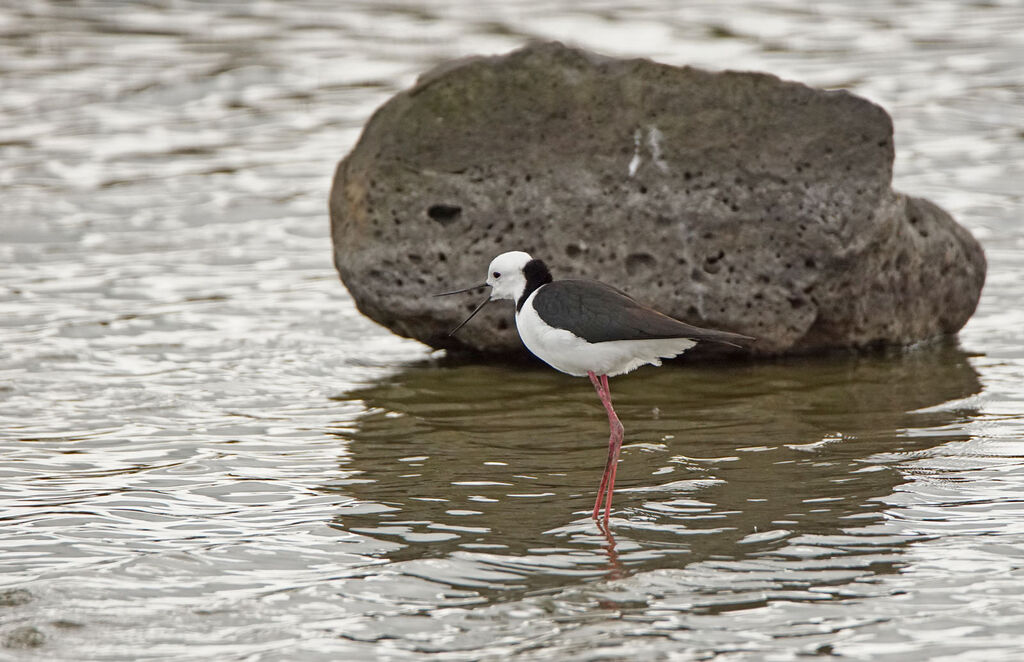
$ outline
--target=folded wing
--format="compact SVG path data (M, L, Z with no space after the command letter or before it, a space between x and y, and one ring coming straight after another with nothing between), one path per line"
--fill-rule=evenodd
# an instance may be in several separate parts
M698 327L684 323L639 303L621 291L597 281L565 279L546 284L537 291L532 304L542 320L551 326L567 330L591 343L619 340L636 340L681 338L722 343L737 346L744 345L755 339L745 335Z

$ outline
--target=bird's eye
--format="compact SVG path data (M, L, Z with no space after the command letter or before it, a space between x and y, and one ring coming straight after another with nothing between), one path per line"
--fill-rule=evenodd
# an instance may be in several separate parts
M496 271L492 273L492 276L496 279L500 278L501 274L500 273Z

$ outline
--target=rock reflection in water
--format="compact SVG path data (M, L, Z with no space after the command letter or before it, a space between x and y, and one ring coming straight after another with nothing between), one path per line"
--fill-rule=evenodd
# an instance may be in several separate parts
M869 566L873 572L886 572L897 558L891 554L911 539L873 535L871 525L884 516L882 500L905 480L892 462L964 436L953 425L947 434L940 429L974 414L957 403L982 389L966 354L949 344L888 356L793 360L765 365L717 364L642 370L616 380L616 404L627 430L610 538L588 517L605 457L606 426L589 384L539 368L445 364L419 364L379 384L339 397L362 402L369 410L345 436L351 453L342 465L346 478L323 487L355 498L337 514L336 527L398 544L387 555L390 561L448 557L471 558L509 571L490 582L493 587L541 588L560 575L619 575L713 559L744 559L775 553L803 558L850 558L822 566Z

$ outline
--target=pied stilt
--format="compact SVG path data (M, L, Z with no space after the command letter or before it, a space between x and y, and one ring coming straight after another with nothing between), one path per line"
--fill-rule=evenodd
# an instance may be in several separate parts
M660 366L662 359L677 356L702 340L739 346L754 339L748 336L689 325L641 304L617 289L595 280L554 280L544 262L520 251L502 253L490 263L486 283L437 295L446 296L489 286L492 291L469 316L450 332L455 333L491 301L509 298L516 302L515 322L521 339L529 351L554 368L569 375L589 378L607 412L610 430L608 457L593 510L593 518L598 520L603 496L605 501L603 520L607 524L611 506L618 460L624 429L612 406L608 378L629 372L645 364Z

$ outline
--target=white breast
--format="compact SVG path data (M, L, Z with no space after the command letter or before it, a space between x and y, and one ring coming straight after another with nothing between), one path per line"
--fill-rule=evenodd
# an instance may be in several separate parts
M536 356L559 371L575 376L586 376L588 371L601 375L613 376L626 373L646 364L661 365L661 359L675 357L696 344L694 340L683 338L648 340L624 340L590 343L566 330L550 327L541 320L531 304L538 290L532 293L515 317L517 328L524 345Z

